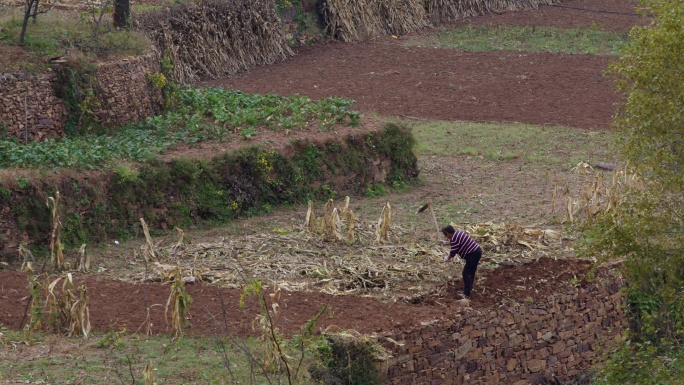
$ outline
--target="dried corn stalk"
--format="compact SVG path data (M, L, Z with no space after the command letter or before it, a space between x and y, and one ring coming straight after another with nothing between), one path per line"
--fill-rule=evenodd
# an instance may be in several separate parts
M166 304L165 314L174 334L174 338L180 338L183 334L183 327L187 322L186 318L189 316L189 307L192 300L186 291L185 284L180 275L180 269L176 269L174 279L171 284L170 294ZM169 308L171 308L171 312L169 317Z
M24 244L20 244L18 248L18 252L19 256L22 260L22 264L20 270L23 272L27 272L30 274L34 274L33 263L35 260L34 256L30 250L26 248Z
M318 225L313 208L313 203L310 199L308 202L308 208L306 216L305 225L305 226L309 232L316 233L319 225Z
M555 213L556 201L564 200L564 217L563 222L573 223L580 220L585 221L592 221L600 214L610 211L620 204L623 194L629 185L640 185L640 178L625 166L623 169L614 171L610 181L605 180L603 173L594 173L593 169L589 164L581 162L571 170L575 173L579 174L583 179L579 188L575 190L571 189L567 181L557 182L553 192L552 209Z
M58 278L46 285L45 302L46 313L49 321L48 324L52 326L54 332L63 332L70 336L81 335L84 339L88 339L91 328L89 317L89 301L86 287L82 284L78 289L79 294L78 296L73 292L74 286L72 273L67 274ZM61 283L61 291L57 292L57 286Z
M84 339L88 339L91 329L89 314L89 300L87 292L87 288L82 284L78 289L80 295L77 299L70 291L68 293L72 296L73 302L69 308L70 314L69 336L82 335Z
M145 382L145 385L155 385L155 380L154 382L155 375L153 365L151 360L149 360L143 372L143 378Z
M154 262L158 262L157 253L157 247L152 240L150 235L149 230L147 225L143 218L140 218L141 223L145 237L146 241L141 248L142 254L144 258L147 263Z
M390 226L391 224L391 207L389 202L384 206L376 227L376 236L375 243L384 243L389 242L389 233L391 230Z
M46 204L51 211L52 223L52 229L50 245L49 246L51 259L51 263L56 270L61 270L64 261L63 250L63 246L61 243L60 233L61 223L58 211L60 196L60 192L56 190L55 197L49 197Z
M86 247L87 245L86 244L82 244L82 245L79 249L78 253L79 257L78 264L77 268L79 272L89 272L91 263L90 257L87 253Z
M346 215L347 225L347 241L350 242L354 242L356 238L355 228L356 226L356 219L352 211L348 210Z

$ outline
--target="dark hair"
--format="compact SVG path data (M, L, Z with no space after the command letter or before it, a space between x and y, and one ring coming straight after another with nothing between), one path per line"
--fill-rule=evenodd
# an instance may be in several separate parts
M454 234L455 232L455 230L453 226L449 225L446 226L441 229L442 233L446 235L447 234Z

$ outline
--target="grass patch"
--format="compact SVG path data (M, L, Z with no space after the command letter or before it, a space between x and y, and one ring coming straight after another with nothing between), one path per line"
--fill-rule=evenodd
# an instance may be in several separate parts
M581 161L592 163L605 162L610 159L610 147L614 135L608 131L591 131L573 128L552 126L539 126L519 124L473 123L463 122L428 121L424 122L412 122L413 132L418 143L416 152L446 156L477 156L490 160L506 161L519 159L531 163L537 163L566 168L575 165Z
M260 369L250 364L248 357L236 344L246 348L259 360L264 342L254 339L229 339L218 337L192 336L174 340L169 336L160 335L151 337L135 335L125 336L111 333L94 338L89 342L52 336L44 337L45 342L35 345L36 355L28 361L19 354L13 354L11 345L4 348L0 344L0 372L4 381L28 381L34 383L73 384L107 384L120 383L120 379L124 379L125 383L132 383L133 376L140 385L145 367L149 362L154 369L156 383L163 384L199 383L203 384L252 383L266 383L266 377L259 374ZM312 384L306 368L316 360L315 346L307 346L299 377L295 384ZM46 349L46 345L65 348L65 353L39 354L39 349ZM268 377L275 383L287 383L286 375L270 372ZM294 356L299 357L294 340L286 340L283 345ZM230 364L230 372L225 366ZM252 369L255 373L252 379Z
M619 55L621 47L628 41L628 34L594 29L561 29L546 27L495 26L466 26L455 28L447 28L430 37L426 42L422 40L415 40L409 44L420 45L440 46L446 48L471 51L507 51L548 52L574 54Z
M116 56L139 55L149 52L151 45L148 39L138 32L122 30L114 30L111 26L111 16L107 13L99 25L94 19L92 14L88 12L79 13L72 11L65 11L54 9L38 16L35 23L30 19L26 32L24 50L39 62L28 63L35 71L48 69L48 58L64 55L69 51L77 51L93 56L112 55ZM3 8L0 17L0 45L9 46L15 46L19 45L19 39L23 18L23 9L13 8Z
M311 124L322 130L328 130L336 124L357 125L360 119L359 113L348 109L354 102L348 99L330 98L315 101L303 96L282 97L275 95L255 95L215 88L198 89L184 88L178 91L179 104L174 111L136 123L127 125L113 133L102 134L92 133L64 138L58 141L33 142L25 145L12 138L0 140L0 167L97 169L106 168L119 161L146 162L178 143L191 144L208 141L219 141L228 139L238 131L243 139L247 138L246 131L250 132L249 138L258 134L257 128L265 128L277 131L308 128Z

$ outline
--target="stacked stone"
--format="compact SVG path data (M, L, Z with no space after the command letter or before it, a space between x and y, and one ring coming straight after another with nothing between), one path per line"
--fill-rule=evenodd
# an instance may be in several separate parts
M138 121L153 116L159 112L163 106L162 90L147 82L147 75L160 72L159 56L155 52L146 55L113 62L102 63L99 67L96 74L99 88L98 93L99 108L95 113L98 121L102 126L117 125Z
M23 142L41 141L50 138L61 138L64 134L64 126L66 122L66 110L64 104L55 94L51 83L56 78L51 74L45 74L37 76L31 76L21 73L5 73L0 75L0 135L8 135L16 138Z
M55 95L53 84L57 79L53 74L33 75L0 73L0 135L5 134L15 137L23 142L41 141L50 138L60 138L64 136L67 113L64 103ZM143 56L101 64L96 73L98 88L96 93L98 109L95 113L96 118L102 126L119 125L140 120L157 114L162 108L164 103L161 90L147 81L147 75L160 71L160 67L158 54L153 53Z
M622 299L617 281L606 284L598 283L586 288L574 289L554 296L543 302L517 305L484 312L465 310L453 315L453 320L436 322L417 330L391 336L385 346L392 351L394 358L384 364L385 383L392 384L511 384L516 385L545 383L554 377L562 381L573 378L592 365L598 349L612 346L619 339L626 322L622 309Z

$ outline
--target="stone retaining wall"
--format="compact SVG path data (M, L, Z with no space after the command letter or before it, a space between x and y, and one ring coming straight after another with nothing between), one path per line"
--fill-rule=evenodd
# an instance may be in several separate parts
M57 79L54 74L45 74L34 76L23 74L6 74L0 74L0 133L17 138L23 142L40 141L50 138L59 138L64 137L67 112L64 102L56 96L55 87ZM163 105L163 97L160 89L150 85L146 78L148 73L160 72L159 57L155 52L146 55L100 64L96 72L97 88L95 94L98 108L93 113L98 123L104 126L119 125L140 120L157 114Z
M0 74L0 135L7 135L17 138L23 142L40 141L49 138L58 138L64 136L64 127L66 120L66 111L63 102L56 96L51 84L56 80L54 74L46 74L38 76L30 76L20 73L12 74L11 73Z
M468 309L453 315L453 320L437 322L412 331L389 336L392 340L380 338L384 346L392 351L394 358L385 363L383 370L386 384L446 385L451 384L510 384L517 385L555 383L551 381L554 377L562 381L570 380L589 368L599 349L613 345L627 325L622 309L622 298L619 292L621 280L612 278L608 281L556 294L545 302L513 305L492 311L480 311Z
M99 90L100 109L95 112L98 122L103 126L120 125L141 120L147 117L153 116L160 112L163 102L161 90L151 85L146 78L149 73L161 72L158 53L152 53L139 57L133 57L119 61L100 64L96 74Z

